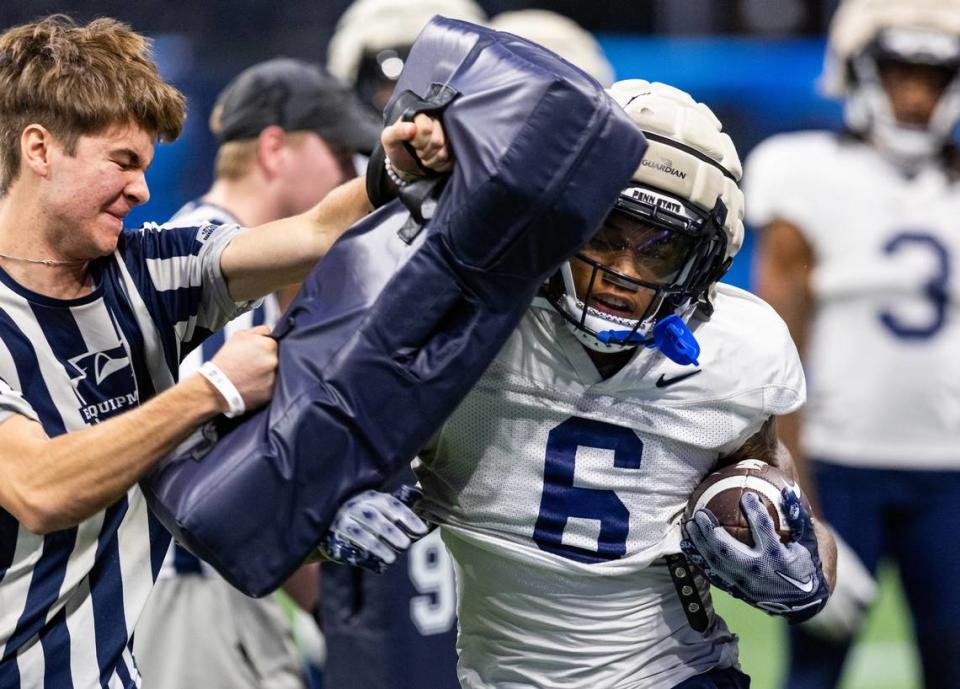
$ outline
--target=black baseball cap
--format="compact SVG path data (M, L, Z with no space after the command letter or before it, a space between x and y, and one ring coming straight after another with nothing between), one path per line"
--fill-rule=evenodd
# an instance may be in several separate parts
M355 152L369 154L377 143L382 127L380 118L361 102L349 86L316 65L290 58L275 58L249 67L232 80L218 96L211 118L211 129L221 143L256 138L265 127L278 126L287 131L314 131L330 144Z

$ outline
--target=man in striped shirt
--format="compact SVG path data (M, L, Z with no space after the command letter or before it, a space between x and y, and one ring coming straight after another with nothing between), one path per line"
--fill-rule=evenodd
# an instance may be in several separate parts
M181 130L184 112L183 96L159 77L146 40L115 20L99 19L80 27L67 17L57 16L6 31L0 38L0 688L52 688L137 687L140 678L130 651L131 635L168 546L170 537L149 513L136 481L158 460L214 415L260 406L270 397L277 360L275 343L262 328L239 332L212 358L213 367L175 383L179 361L205 337L262 296L303 278L342 231L371 209L361 181L348 182L304 214L244 231L234 224L162 229L153 225L123 232L123 216L150 197L145 178L157 140L173 140ZM391 158L407 139L424 159L434 159L444 147L439 130L408 123L391 126L382 135ZM413 173L409 158L395 164Z

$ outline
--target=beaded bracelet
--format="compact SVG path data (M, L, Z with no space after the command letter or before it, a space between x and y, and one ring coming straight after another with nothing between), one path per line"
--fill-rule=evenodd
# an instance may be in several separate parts
M402 188L415 179L415 178L404 180L395 168L390 160L389 156L385 155L384 158L384 165L387 176L398 188Z

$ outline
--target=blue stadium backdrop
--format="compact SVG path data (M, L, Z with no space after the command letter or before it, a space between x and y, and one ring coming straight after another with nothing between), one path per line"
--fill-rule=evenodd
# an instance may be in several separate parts
M760 141L777 132L840 126L842 112L838 103L820 97L817 86L825 43L820 39L777 40L745 37L662 38L612 34L603 34L598 37L619 78L637 77L669 83L692 93L698 99L708 104L717 114L736 143L742 158ZM155 48L162 73L188 95L189 113L183 136L174 144L159 147L148 178L152 193L151 201L128 216L128 226L134 227L146 221L169 217L186 201L201 194L209 186L216 143L207 127L207 115L222 84L215 76L188 67L189 46L177 36L157 36ZM749 232L743 250L724 281L748 288L753 238Z

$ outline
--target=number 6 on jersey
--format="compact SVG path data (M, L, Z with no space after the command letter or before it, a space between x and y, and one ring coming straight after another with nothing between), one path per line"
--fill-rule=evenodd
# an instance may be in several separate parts
M643 450L643 441L630 429L594 420L572 417L551 430L547 439L543 493L533 538L541 549L582 563L594 563L618 559L625 555L629 524L629 511L613 490L588 488L575 485L577 452L581 448L612 451L614 468L639 469ZM587 538L572 535L574 524L581 527L578 531L589 529L599 523L596 551L579 545Z

